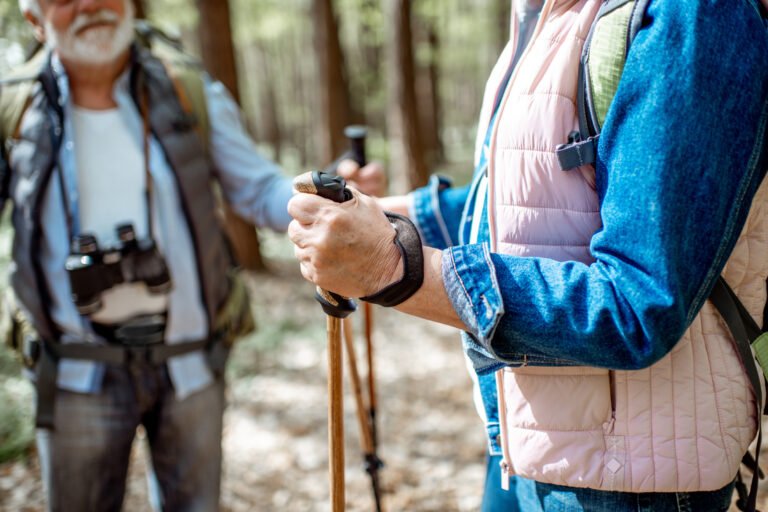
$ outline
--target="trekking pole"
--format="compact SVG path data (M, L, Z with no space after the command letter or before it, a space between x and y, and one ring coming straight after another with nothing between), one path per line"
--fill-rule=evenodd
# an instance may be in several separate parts
M366 409L364 403L361 382L357 366L356 352L354 344L351 318L347 317L343 321L343 333L350 373L350 379L352 383L360 432L365 470L370 474L376 512L382 511L378 473L381 463L376 454L372 436L371 426L366 415Z
M373 324L373 319L372 304L365 302L363 310L364 314L364 328L366 344L367 363L368 373L368 390L369 418L374 449L378 447L377 425L376 421L377 399L374 364L372 336Z
M376 422L377 398L375 380L375 369L374 364L372 336L373 326L373 311L370 303L364 303L364 329L366 345L367 367L369 418L373 444L375 450L378 445L377 427ZM350 142L350 152L352 159L356 161L361 167L367 164L365 148L365 141L367 134L367 129L363 126L353 125L345 128L345 134ZM380 459L378 464L382 465Z
M357 309L353 300L317 287L315 297L327 316L328 370L328 423L330 499L332 512L342 512L345 508L344 440L343 411L343 370L341 334L341 320ZM352 196L343 178L315 171L297 176L293 182L294 188L300 192L314 194L338 202L348 201Z
M371 304L364 303L364 320L367 354L368 378L368 418L365 417L365 411L352 334L352 323L349 319L344 322L344 336L350 368L350 376L353 384L358 413L358 420L360 425L364 467L370 477L375 505L377 512L382 512L381 496L378 472L383 465L377 454L377 446L375 428L375 394L371 334L372 327ZM367 164L365 145L367 130L364 126L352 125L345 128L344 132L350 143L349 155L361 168Z

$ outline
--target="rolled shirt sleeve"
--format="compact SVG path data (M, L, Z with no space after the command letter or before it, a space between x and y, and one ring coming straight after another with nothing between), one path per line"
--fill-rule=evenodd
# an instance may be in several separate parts
M610 109L599 141L596 177L604 227L592 237L590 249L596 262L589 264L493 254L483 245L464 245L443 250L443 275L446 289L472 340L499 360L512 364L535 363L537 359L610 368L635 369L649 366L669 352L701 308L736 242L768 163L765 142L768 113L768 44L765 24L750 2L731 3L655 0L650 3L643 26L631 48L617 94Z

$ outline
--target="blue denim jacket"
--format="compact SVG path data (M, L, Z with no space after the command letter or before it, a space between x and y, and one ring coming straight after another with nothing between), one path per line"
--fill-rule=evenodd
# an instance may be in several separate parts
M765 139L768 120L768 33L755 1L651 0L642 27L630 49L619 87L606 119L598 145L596 177L603 227L592 236L590 250L595 260L592 264L490 253L487 219L478 244L465 245L478 175L470 186L454 190L445 179L434 178L427 187L414 192L411 212L428 245L443 249L443 278L454 307L468 329L462 340L478 375L486 410L492 451L498 427L493 371L504 365L580 365L629 370L649 367L672 349L705 302L740 233L754 195L768 167Z

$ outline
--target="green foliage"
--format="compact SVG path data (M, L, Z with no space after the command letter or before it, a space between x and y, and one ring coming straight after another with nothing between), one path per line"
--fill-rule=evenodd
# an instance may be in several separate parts
M17 0L0 0L0 75L19 63L23 62L25 50L33 41L33 34L31 29L19 11Z
M163 29L175 35L179 35L185 31L193 30L196 26L198 22L198 13L192 0L145 0L144 4L147 16L151 20Z
M0 463L14 458L26 453L34 441L34 424L33 411L34 395L32 385L27 380L17 376L13 378L8 377L0 378ZM1 355L5 349L4 346L0 351ZM6 358L3 354L0 358Z

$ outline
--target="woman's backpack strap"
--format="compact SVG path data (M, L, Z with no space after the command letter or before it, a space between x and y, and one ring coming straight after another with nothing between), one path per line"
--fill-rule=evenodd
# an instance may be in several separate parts
M582 53L579 69L577 100L577 106L579 117L579 130L569 134L567 142L558 146L556 151L562 170L568 170L584 165L595 164L597 144L602 125L618 88L629 48L640 28L649 0L607 0L600 8L587 37Z

